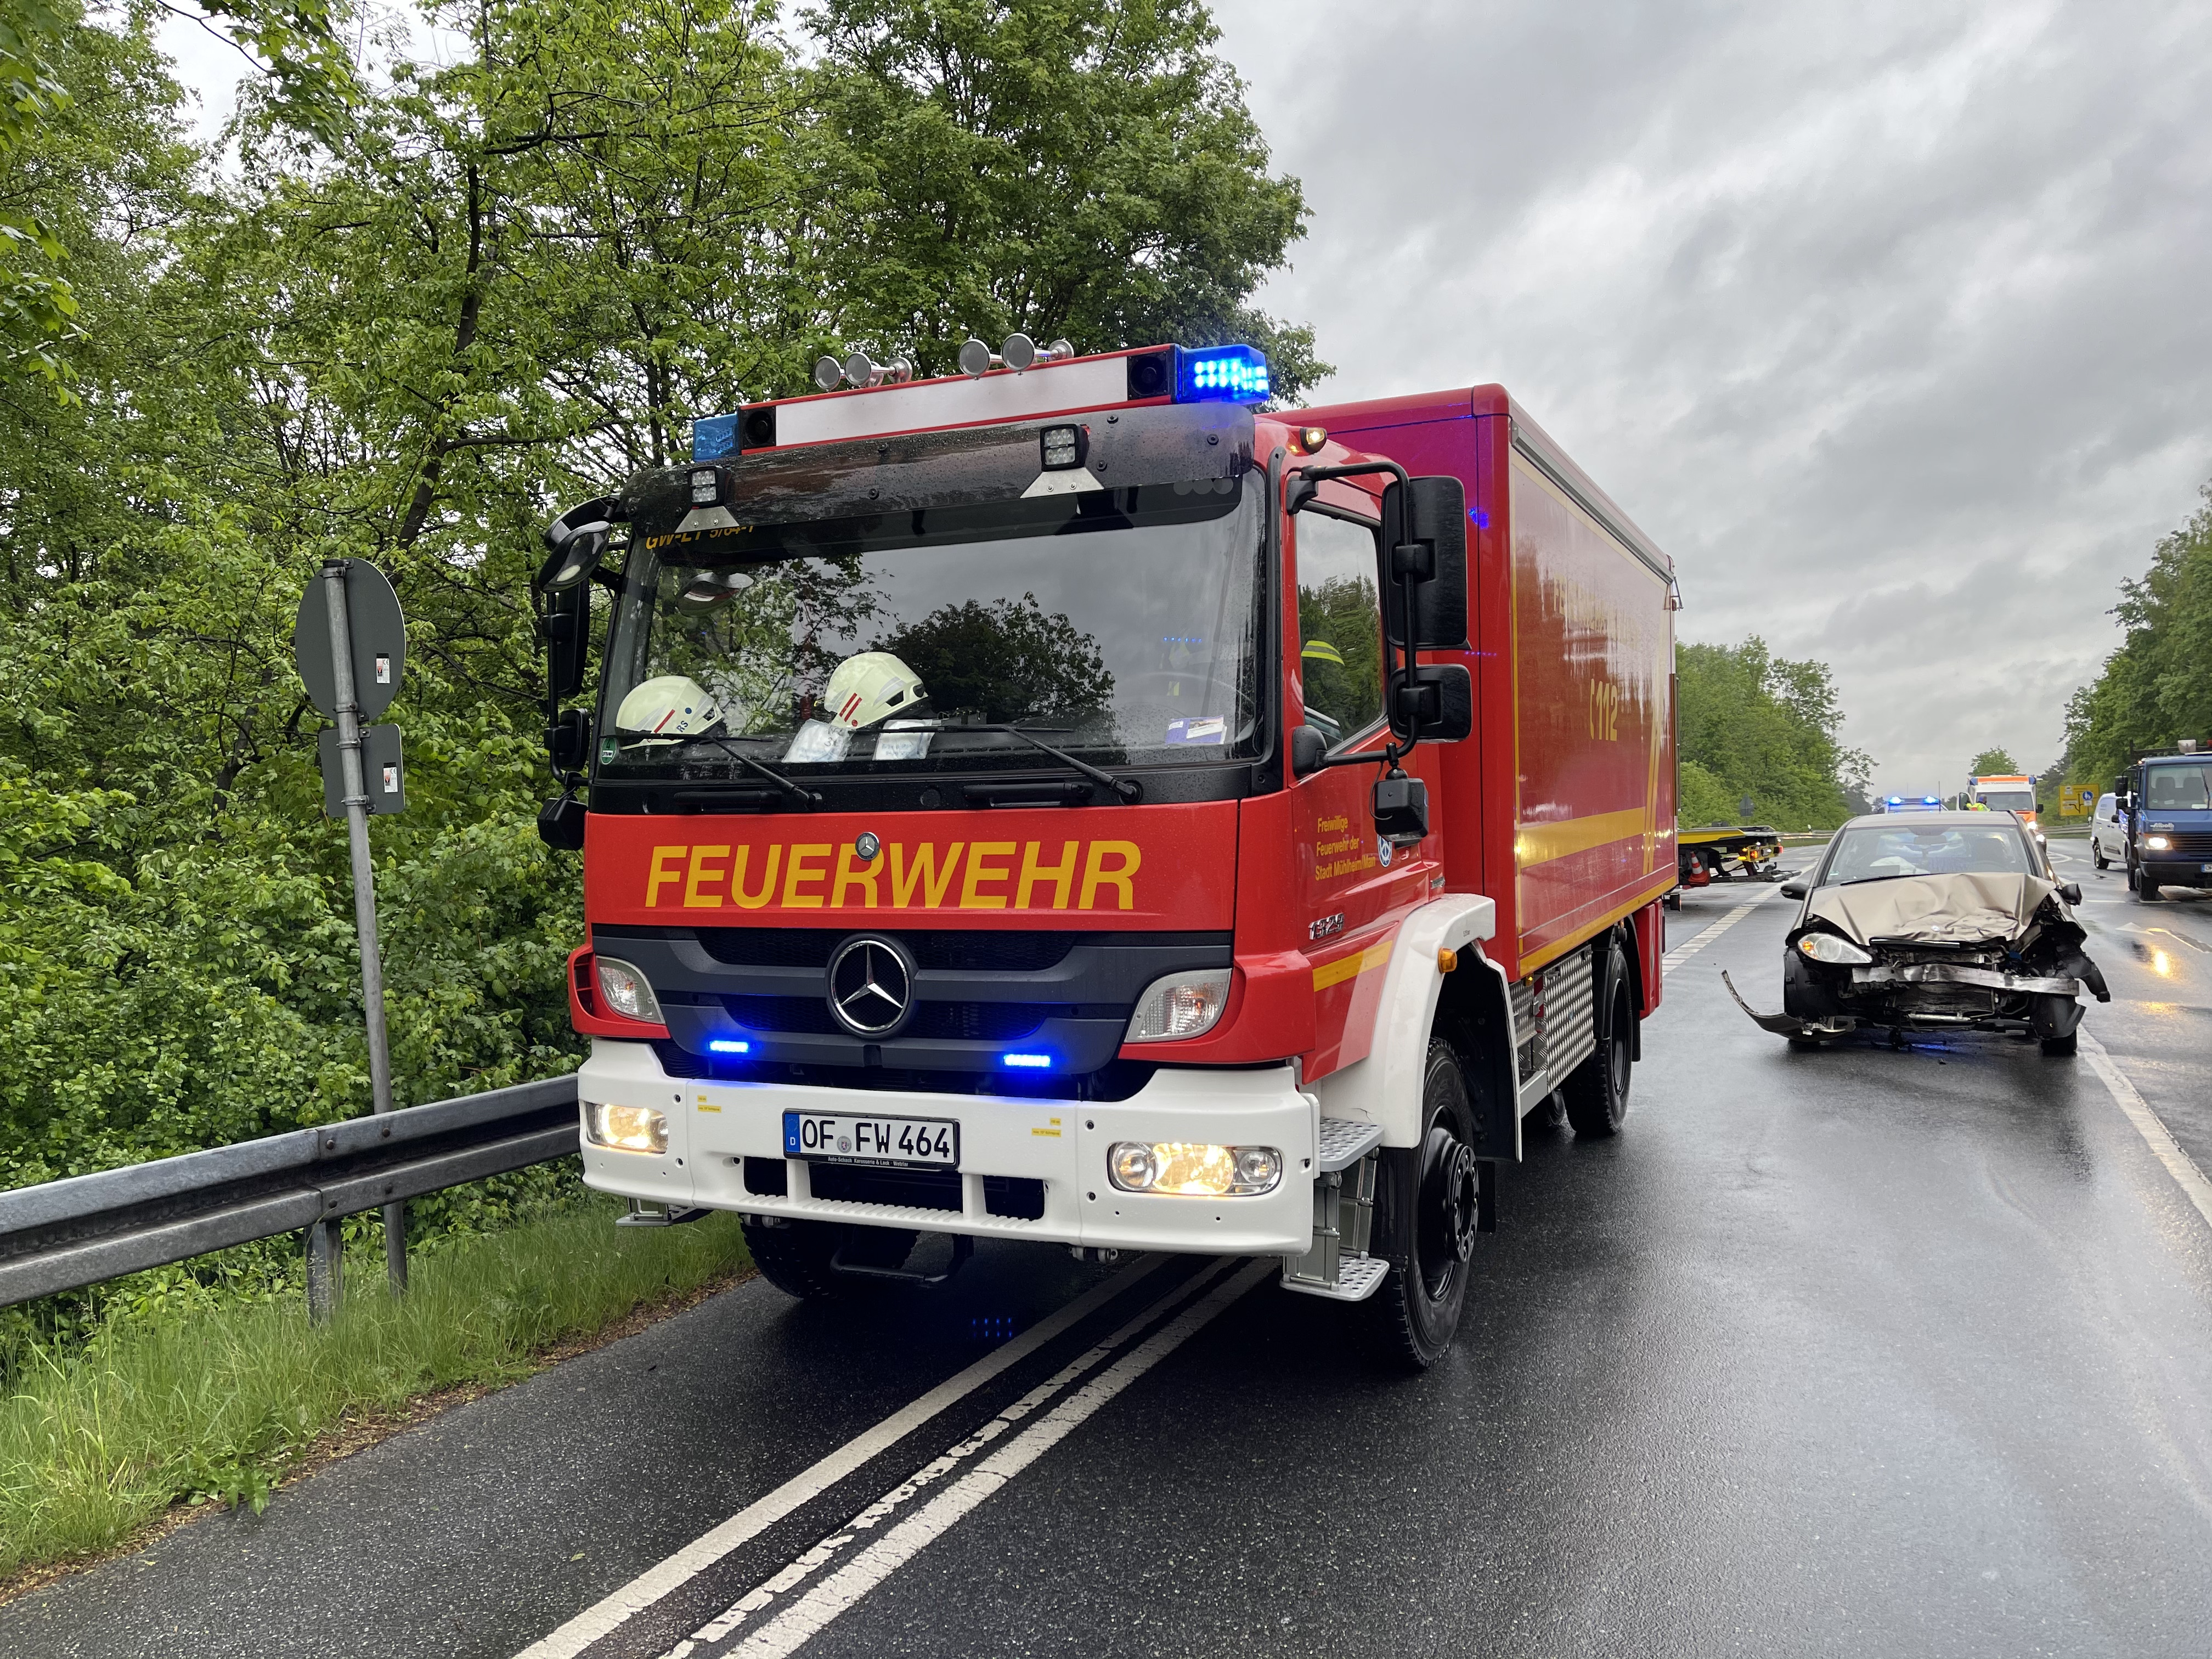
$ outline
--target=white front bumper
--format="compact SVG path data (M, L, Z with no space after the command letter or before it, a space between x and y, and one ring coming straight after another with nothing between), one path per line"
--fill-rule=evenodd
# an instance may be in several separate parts
M647 1044L597 1038L578 1078L583 1100L658 1108L670 1115L666 1155L624 1152L583 1145L586 1184L612 1194L764 1215L823 1219L1124 1249L1220 1255L1304 1254L1313 1240L1312 1177L1320 1113L1316 1097L1299 1091L1290 1066L1255 1069L1164 1068L1125 1102L1089 1103L986 1096L852 1091L794 1084L700 1081L670 1078ZM963 1205L957 1211L817 1200L810 1195L807 1162L784 1157L783 1114L788 1110L951 1119L959 1123ZM1107 1148L1116 1140L1206 1142L1279 1148L1285 1177L1271 1194L1220 1199L1121 1192L1107 1180ZM985 1176L1035 1179L1043 1182L1043 1215L1034 1220L994 1216L986 1211ZM788 1196L761 1196L746 1189L743 1164L747 1157L784 1164Z

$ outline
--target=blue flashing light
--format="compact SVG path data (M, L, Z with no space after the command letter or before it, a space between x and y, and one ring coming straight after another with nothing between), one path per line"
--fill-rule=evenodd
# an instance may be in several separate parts
M1892 796L1886 799L1888 805L1902 805L1902 797Z
M696 462L726 458L740 453L738 429L740 417L735 415L698 417L693 422L691 459Z
M1198 349L1175 348L1175 401L1179 404L1210 401L1254 404L1266 401L1271 396L1269 368L1264 355L1254 346L1237 344Z
M726 1039L712 1039L708 1045L710 1052L720 1054L749 1054L751 1044L746 1041Z
M1007 1053L1002 1056L1002 1063L1006 1066L1028 1069L1048 1069L1053 1063L1050 1054L1033 1053Z
M1939 798L1930 795L1922 797L1922 804L1931 806L1941 805Z

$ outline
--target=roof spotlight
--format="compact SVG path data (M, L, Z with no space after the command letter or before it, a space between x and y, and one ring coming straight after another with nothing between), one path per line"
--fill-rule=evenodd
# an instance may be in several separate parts
M961 345L957 358L958 365L963 373L972 378L981 377L993 368L1005 367L1005 362L1000 354L992 352L987 343L979 338L971 337Z
M812 372L813 381L819 390L825 392L836 390L844 377L844 367L836 357L825 355L817 361Z
M857 388L902 384L911 379L915 372L913 363L904 356L896 358L887 364L876 364L865 350L856 349L846 358L841 369L846 384Z

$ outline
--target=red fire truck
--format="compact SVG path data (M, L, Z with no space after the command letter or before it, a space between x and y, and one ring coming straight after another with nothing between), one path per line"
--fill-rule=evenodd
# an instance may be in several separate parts
M951 1236L925 1255L956 1267L978 1237L1117 1250L1279 1255L1285 1289L1379 1307L1381 1330L1417 1365L1443 1353L1462 1313L1476 1236L1494 1224L1496 1166L1519 1156L1524 1115L1562 1109L1580 1135L1614 1133L1661 980L1662 897L1675 884L1671 563L1498 386L1268 414L1267 362L1249 346L1079 355L1014 337L1000 354L971 340L957 377L824 360L825 392L696 422L691 464L648 471L554 520L536 589L550 663L550 744L568 789L540 818L548 841L583 850L588 940L570 963L588 1184L629 1199L638 1224L735 1210L763 1274L798 1296L836 1296L857 1275L908 1277L918 1234ZM598 714L571 708L599 641Z

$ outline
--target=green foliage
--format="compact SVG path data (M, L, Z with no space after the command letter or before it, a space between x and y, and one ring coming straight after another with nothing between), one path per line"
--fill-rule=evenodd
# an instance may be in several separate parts
M1786 830L1832 829L1850 813L1850 793L1863 792L1872 766L1865 754L1842 744L1837 734L1844 719L1830 672L1823 663L1776 659L1755 635L1739 647L1684 644L1677 651L1680 793L1677 821L1685 825L1741 822L1741 799L1751 798L1753 819Z
M2008 750L1998 746L1980 751L1968 765L1968 775L1972 776L2020 775L2022 769Z
M347 1301L329 1327L311 1329L298 1297L229 1302L115 1323L81 1350L37 1349L23 1356L0 1411L0 1573L112 1547L176 1503L262 1506L289 1465L343 1419L394 1414L421 1395L463 1384L506 1382L528 1374L547 1346L598 1332L639 1309L741 1272L748 1263L736 1218L722 1215L681 1228L617 1231L611 1202L598 1199L492 1238L455 1240L422 1254L406 1298L394 1302L381 1289L380 1252L356 1251L347 1264Z
M1311 586L1299 586L1298 606L1302 654L1300 665L1309 714L1318 712L1336 726L1333 738L1358 732L1382 714L1381 605L1374 581L1364 576L1335 576Z
M941 607L905 629L888 635L872 648L895 653L919 677L934 709L944 714L974 714L990 722L1045 720L1077 723L1100 714L1111 702L1114 684L1093 636L1079 630L1065 613L1045 614L1032 592L1017 601L1000 599L986 604L972 600Z
M2107 659L2095 682L2076 691L2067 707L2066 781L2105 790L2137 753L2172 750L2179 738L2212 739L2212 485L2205 487L2204 503L2186 524L2158 542L2148 570L2140 578L2124 580L2116 611L2126 630L2123 646Z

